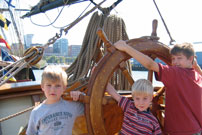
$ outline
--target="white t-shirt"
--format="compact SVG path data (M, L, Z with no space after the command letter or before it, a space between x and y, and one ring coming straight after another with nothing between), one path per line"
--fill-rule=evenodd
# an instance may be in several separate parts
M82 103L72 101L72 102L61 99L59 102L52 104L46 104L42 103L31 112L30 118L26 134L29 135L70 135L72 134L72 130L76 117L82 115L84 111L84 107Z

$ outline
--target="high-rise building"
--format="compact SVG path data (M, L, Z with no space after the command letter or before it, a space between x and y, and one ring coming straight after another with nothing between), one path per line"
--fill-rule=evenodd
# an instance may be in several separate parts
M68 53L69 51L68 56L71 57L77 57L80 52L81 48L81 45L73 45L69 46L69 48Z
M58 40L53 44L53 53L56 53L61 56L68 56L68 40L63 38Z
M25 49L29 48L30 46L31 48L32 41L32 37L33 39L34 34L28 34L24 35Z

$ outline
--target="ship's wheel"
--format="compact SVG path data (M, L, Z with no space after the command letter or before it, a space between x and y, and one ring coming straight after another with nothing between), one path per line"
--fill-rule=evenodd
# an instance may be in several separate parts
M119 132L121 128L122 116L123 115L121 110L116 103L111 101L111 99L105 96L105 92L106 86L112 75L118 68L121 68L131 84L134 82L131 76L127 72L123 65L124 65L125 61L129 60L131 57L125 53L118 50L109 42L101 30L101 34L99 34L104 43L108 46L108 52L99 62L95 68L93 73L89 81L88 90L87 94L90 98L89 104L86 104L86 116L89 134L100 135L111 135ZM142 38L132 39L127 42L130 46L154 59L158 58L170 66L171 58L169 52L169 47L155 40L151 37L144 37ZM158 92L154 96L153 104L152 109L153 114L157 116L163 126L163 116L159 116L159 112L162 108L159 103L159 98L163 96L164 88L156 88ZM149 70L148 75L148 80L152 81L153 72Z

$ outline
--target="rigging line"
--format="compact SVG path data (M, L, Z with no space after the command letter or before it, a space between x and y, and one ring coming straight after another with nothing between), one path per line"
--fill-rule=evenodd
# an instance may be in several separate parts
M60 27L55 26L53 25L59 17L63 9L62 9L59 14L53 22L52 22L51 22L49 17L48 18L47 14L45 14L47 18L51 23L47 25L43 25L37 24L32 21L31 16L30 18L32 23L35 25L43 27L46 27L51 25L55 28L61 29L62 28L68 27L71 23L68 24L64 26ZM83 10L85 11L82 11L80 15L74 20L76 20L82 16L84 12L88 9L91 4L91 3ZM64 6L63 7L64 9Z
M80 22L83 18L87 16L95 10L102 4L107 0L103 0L103 1L99 3L99 4L95 6L90 10L84 14L84 15L77 19L68 26L67 28L63 29L60 30L60 34L56 33L56 35L48 40L49 41L45 44L44 45L43 47L46 48L50 45L56 42L56 40L58 40L62 35L63 30L66 34L70 28L71 29L74 25L75 25Z
M10 8L11 7L8 7L11 19L12 19L13 24L16 34L18 38L18 41L20 46L20 50L21 54L23 53L24 48L21 40L20 34L17 27L13 14ZM21 52L21 51L22 51L22 52Z
M59 17L61 14L64 8L64 5L61 10L57 16L54 21L49 24L45 25L41 25L33 22L32 20L32 16L30 17L30 21L35 25L42 27L47 27L51 25L56 22ZM46 17L48 16L46 15L45 13ZM50 22L49 18L48 19Z
M61 14L63 9L59 12L59 14L55 20L51 23L51 21L47 14L45 13L46 18L49 20L50 24L49 27L50 25L54 27L54 25L53 25L58 19ZM64 7L63 6L63 8L64 8Z
M99 10L103 12L103 14L109 13L112 9L114 9L121 1L122 3L122 0L118 0L115 2L110 6L106 8L98 7ZM95 5L98 5L92 0L89 1Z
M31 17L30 16L30 21L35 25L42 27L47 27L51 25L56 22L59 17L61 14L64 8L67 4L69 1L69 0L66 1L65 3L63 0L64 4L62 8L57 16L53 22L52 23L49 18L45 13L45 15L49 21L50 22L51 22L51 23L47 25L43 25L37 24L32 21Z
M156 0L153 0L153 1L158 12L163 23L170 38L170 44L173 44L171 43L176 41L172 38L168 28L163 18L157 5L155 1Z
M18 64L14 66L10 71L9 69L10 73L11 71L12 73L8 76L7 77L6 79L2 81L3 78L1 76L1 79L0 86L4 84L5 82L6 84L6 81L10 79L10 78L16 74L25 67L29 65L33 60L37 58L37 56L34 57L27 62L23 62L17 63ZM12 72L14 69L17 68L16 69L14 72ZM15 67L17 67L19 65L21 66L18 68ZM5 76L6 76L8 72L4 75Z
M74 20L76 20L82 16L84 12L88 9L91 4L91 3L83 10L85 11L82 11L80 15ZM56 28L61 29L62 27L62 29L69 26L71 23L68 24L64 26L60 27L59 27L52 25L55 29Z
M22 23L20 17L20 12L17 12L13 10L13 14L15 18L16 21L15 21L18 28L18 30L20 34L21 37L20 38L23 44L24 42L24 36L23 38L24 33L22 33ZM17 5L16 4L16 6L17 6Z
M118 0L115 2L109 7L110 11L118 5L122 0Z

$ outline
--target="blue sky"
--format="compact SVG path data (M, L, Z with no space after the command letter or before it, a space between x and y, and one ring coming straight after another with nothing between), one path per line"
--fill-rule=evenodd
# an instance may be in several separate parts
M156 2L166 23L171 35L176 42L197 42L202 41L202 17L201 19L202 7L201 9L202 1L200 0L156 0ZM165 28L152 0L123 0L111 13L123 18L125 22L128 34L130 39L150 35L152 30L152 19L158 19L158 26L157 33L160 38L160 41L168 45L170 40ZM50 26L48 27L40 27L36 26L31 23L30 18L26 18L23 20L24 32L26 34L35 34L33 41L35 43L45 43L52 37L59 32L59 29L56 29ZM68 24L74 20L87 6L90 2L84 2L82 3L73 5L69 7L65 7L61 15L57 21L54 25L57 26L63 26ZM90 18L92 14L85 18L75 26L69 30L68 34L64 37L68 39L70 45L77 44L81 44ZM44 25L50 23L44 14L39 14L31 17L32 21L38 24ZM36 4L38 2L35 0L18 0L23 3L22 8L27 8ZM46 14L50 19L54 20L61 8L46 12ZM109 0L103 4L103 7L110 5L117 0ZM93 0L98 3L102 0ZM93 5L88 9L89 11Z

